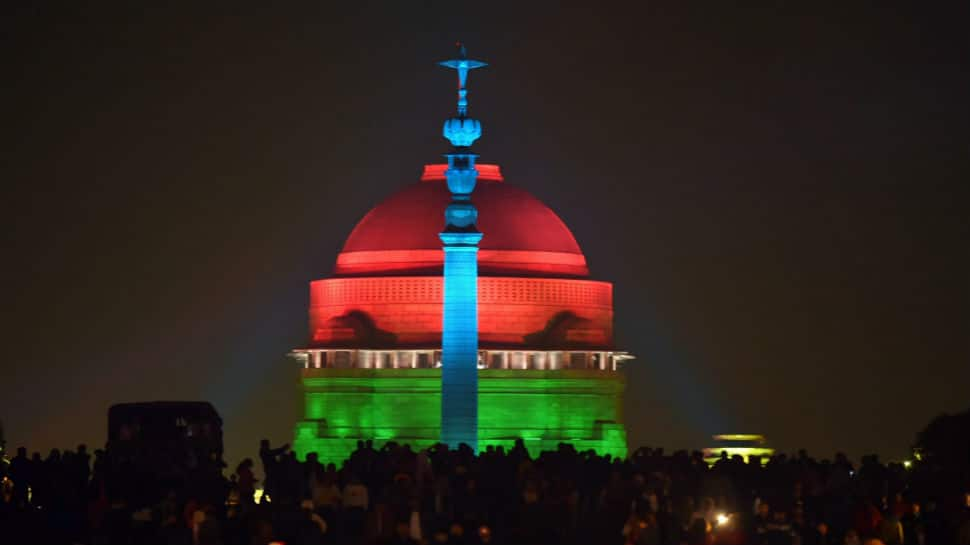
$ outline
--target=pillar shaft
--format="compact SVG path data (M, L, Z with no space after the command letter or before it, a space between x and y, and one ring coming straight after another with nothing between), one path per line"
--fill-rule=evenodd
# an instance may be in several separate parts
M478 368L477 263L477 246L453 246L446 244L444 248L444 296L442 350L442 397L441 401L442 419L442 441L453 448L464 442L475 450L477 445Z

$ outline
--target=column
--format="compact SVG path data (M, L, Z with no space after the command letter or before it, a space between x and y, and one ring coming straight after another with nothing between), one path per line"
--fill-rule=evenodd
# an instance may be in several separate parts
M466 79L470 70L483 67L485 63L467 58L464 46L459 46L459 58L441 62L442 66L456 70L458 77L458 101L457 115L446 120L443 127L443 135L453 146L452 152L445 154L449 163L445 173L451 200L445 211L445 228L439 235L444 251L444 289L442 323L441 441L453 449L463 442L477 452L478 425L478 311L477 304L478 275L477 262L478 244L483 236L476 228L477 210L471 200L478 173L475 167L476 154L470 151L471 146L481 135L481 122L467 116L467 98Z
M441 396L442 424L442 441L454 449L462 442L477 450L478 353L477 278L477 242L482 236L475 232L472 243L460 244L462 240L468 238L465 233L441 233L445 241L443 330L442 341L442 392ZM459 239L450 245L448 239Z

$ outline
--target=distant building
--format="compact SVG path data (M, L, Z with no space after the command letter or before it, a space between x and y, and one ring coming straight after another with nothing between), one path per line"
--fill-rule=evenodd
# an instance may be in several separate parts
M721 457L722 452L726 452L729 458L735 455L740 455L747 463L752 455L761 457L763 463L774 454L774 450L767 445L767 441L764 436L755 434L723 434L711 436L715 445L703 449L704 460L709 464L715 463Z
M222 418L209 402L155 401L148 402L116 404L110 407L108 413L108 466L105 484L110 497L139 498L143 501L159 501L167 490L178 485L179 475L195 476L200 468L221 469L223 449Z
M153 402L125 403L111 406L108 413L108 444L112 449L126 451L165 452L204 457L214 452L221 457L223 451L222 418L209 402L155 401Z

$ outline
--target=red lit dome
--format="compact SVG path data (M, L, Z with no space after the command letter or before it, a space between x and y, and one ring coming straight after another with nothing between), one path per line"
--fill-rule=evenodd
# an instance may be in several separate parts
M479 212L477 226L485 234L480 243L479 270L481 275L587 277L589 273L581 250L570 230L553 211L525 190L504 183L498 165L478 165L479 177L472 199ZM337 261L334 273L339 276L440 274L443 263L442 244L438 236L444 225L444 209L451 200L444 176L445 164L426 165L420 182L408 186L377 205L358 223L347 239Z

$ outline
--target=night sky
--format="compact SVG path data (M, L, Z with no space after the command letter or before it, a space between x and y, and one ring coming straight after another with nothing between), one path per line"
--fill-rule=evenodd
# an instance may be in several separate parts
M902 458L917 432L933 415L970 407L970 38L966 3L871 8L763 5L739 10L728 1L631 9L550 4L321 2L220 13L191 3L155 9L136 3L3 9L3 126L3 328L0 414L10 446L34 450L104 444L109 404L160 399L210 400L224 416L229 461L255 454L259 437L288 441L300 410L296 365L284 355L307 340L308 281L328 275L344 239L364 213L447 151L440 123L454 111L454 74L434 64L451 56L457 39L491 66L470 75L470 113L482 121L481 161L500 163L508 182L529 190L560 214L584 249L594 277L615 282L617 346L634 354L625 406L631 444L698 449L715 432L763 432L778 449Z

